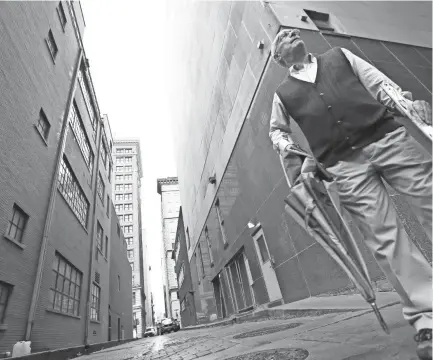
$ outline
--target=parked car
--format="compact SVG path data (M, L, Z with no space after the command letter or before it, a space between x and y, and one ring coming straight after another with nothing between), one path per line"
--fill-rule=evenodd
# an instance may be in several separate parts
M175 331L176 325L173 321L172 319L168 318L161 320L161 335Z
M174 331L176 332L180 330L180 324L178 320L177 319L173 319L174 327Z
M144 337L152 337L157 335L157 332L155 328L153 327L147 327L144 334Z

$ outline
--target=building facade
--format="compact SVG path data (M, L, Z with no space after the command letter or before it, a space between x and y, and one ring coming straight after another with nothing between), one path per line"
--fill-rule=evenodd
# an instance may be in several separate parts
M134 321L134 337L142 338L146 325L146 312L145 303L146 299L145 278L145 271L144 266L141 209L141 179L143 175L141 159L140 144L138 140L124 140L116 139L114 142L113 152L114 164L114 176L113 199L115 206L115 210L120 222L121 226L128 248L128 257L132 270L132 277L133 281L132 292L133 315Z
M165 305L165 316L178 319L180 316L180 305L178 297L178 286L175 271L175 263L171 256L173 252L179 213L180 201L178 179L175 177L169 177L167 178L157 179L157 191L161 196L161 211L162 233L162 240L163 254L162 258L163 280L163 286Z
M120 276L126 289L131 284L130 270L119 265L115 280L110 274L110 243L124 241L110 230L117 221L112 211L111 188L113 180L111 152L112 138L108 118L101 116L93 86L88 62L81 39L85 25L80 2L2 2L0 6L0 25L3 36L2 55L0 59L0 79L2 86L0 97L2 116L0 120L2 152L0 156L0 228L3 233L0 242L0 353L10 351L17 341L30 341L33 352L108 341L110 289ZM132 337L132 325L127 311L120 316L124 337ZM117 260L121 264L127 254L123 253Z
M223 2L186 2L170 8L169 19L181 38L190 40L183 42L175 50L180 68L175 71L180 74L178 88L172 89L173 127L183 217L197 318L210 321L215 318L213 301L219 318L251 309L259 305L270 306L294 301L325 293L350 291L354 288L346 275L327 254L284 210L284 199L288 193L288 186L277 154L273 149L268 133L273 94L288 72L270 59L270 47L275 36L282 28L298 28L310 52L320 54L336 46L344 47L377 67L405 90L413 92L414 99L431 100L432 83L431 20L432 3L428 2L287 2L227 1ZM390 190L390 194L411 238L431 261L431 243L403 198ZM367 262L370 274L377 287L390 287L375 260L360 239L361 250ZM202 304L197 299L207 299L208 289L213 289L213 298ZM183 93L181 100L175 93ZM296 133L303 145L301 134Z

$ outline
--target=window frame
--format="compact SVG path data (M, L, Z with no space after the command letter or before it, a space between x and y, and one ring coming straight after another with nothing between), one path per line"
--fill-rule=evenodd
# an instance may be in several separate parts
M97 181L97 192L100 199L102 203L103 204L104 204L105 188L105 184L102 177L101 173L99 171Z
M51 127L51 125L42 107L39 112L39 117L37 122L35 126L45 143L46 145L48 140ZM44 126L40 126L41 122L42 123L47 127L45 129Z
M0 325L5 325L6 314L11 296L14 287L13 285L3 281L0 281ZM3 292L5 289L7 292L6 298L4 302L2 304Z
M56 9L58 14L60 23L62 27L63 31L65 31L66 26L67 22L67 19L66 14L64 10L63 5L61 1L59 1L59 4ZM63 18L62 16L63 14Z
M100 320L100 308L101 292L101 288L96 282L92 282L91 294L90 311L90 320L95 322L99 322ZM96 317L94 315L95 313ZM95 301L96 298L96 303Z
M8 220L8 224L6 229L5 236L7 239L19 244L23 244L23 239L25 230L29 219L29 215L15 202L12 208L12 216ZM12 226L15 227L15 235L11 237L11 232ZM15 225L14 221L16 213L19 216L18 221ZM19 240L16 236L18 230L20 230L20 235ZM23 222L21 227L19 227L21 220Z
M47 37L45 39L46 44L48 48L48 50L52 59L53 63L55 63L56 58L59 52L59 49L55 40L53 33L51 29L49 29ZM52 47L53 45L53 49Z

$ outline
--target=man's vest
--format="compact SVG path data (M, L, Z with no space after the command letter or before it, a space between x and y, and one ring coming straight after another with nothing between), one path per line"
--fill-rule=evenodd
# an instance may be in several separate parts
M327 167L333 165L340 160L344 160L357 149L367 145L380 139L386 134L402 126L394 120L392 114L365 89L354 73L349 62L340 48L334 48L321 55L317 56L317 73L315 83L309 83L290 76L277 88L277 93L288 113L299 125L308 141L312 151L316 158Z

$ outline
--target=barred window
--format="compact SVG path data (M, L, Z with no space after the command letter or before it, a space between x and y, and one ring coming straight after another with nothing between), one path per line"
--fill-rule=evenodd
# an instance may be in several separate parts
M8 303L13 287L13 286L7 283L3 282L0 281L0 324L3 324L5 320L6 315L6 311Z
M98 220L97 225L97 247L98 249L102 254L103 250L103 230Z
M9 221L8 227L6 233L7 237L18 242L22 242L23 233L25 229L28 219L28 215L16 204L14 204L13 209L12 217Z
M95 321L99 321L100 319L100 296L101 290L99 286L94 283L92 285L91 294L90 315L90 319Z
M102 177L100 173L98 174L97 185L97 192L102 202L103 203L104 203L105 185L102 179Z
M58 186L61 193L72 209L72 210L77 217L81 224L85 227L87 226L87 220L89 207L89 203L74 174L70 166L65 157L63 157L59 173L59 182Z
M94 158L93 152L92 152L89 140L86 134L85 129L77 106L74 100L74 102L70 112L69 117L70 124L74 134L76 140L82 153L86 163L90 171L92 171Z
M83 63L78 74L78 81L80 85L87 109L89 113L92 127L93 129L93 135L94 141L96 138L96 112L93 105L93 101L91 100L90 89L88 84L88 80L87 80L85 67L84 63Z
M132 222L133 220L133 215L131 214L128 214L124 215L124 221L127 222Z
M58 253L56 253L52 266L52 281L49 292L49 303L52 309L59 312L78 316L80 315L80 303L82 279L82 273Z
M50 129L50 124L45 113L41 107L39 114L39 117L36 127L39 131L39 132L44 139L47 140L48 138L49 133Z
M51 30L49 30L48 35L46 39L46 43L48 47L50 54L53 60L54 61L58 53L58 48L54 38L54 36Z

